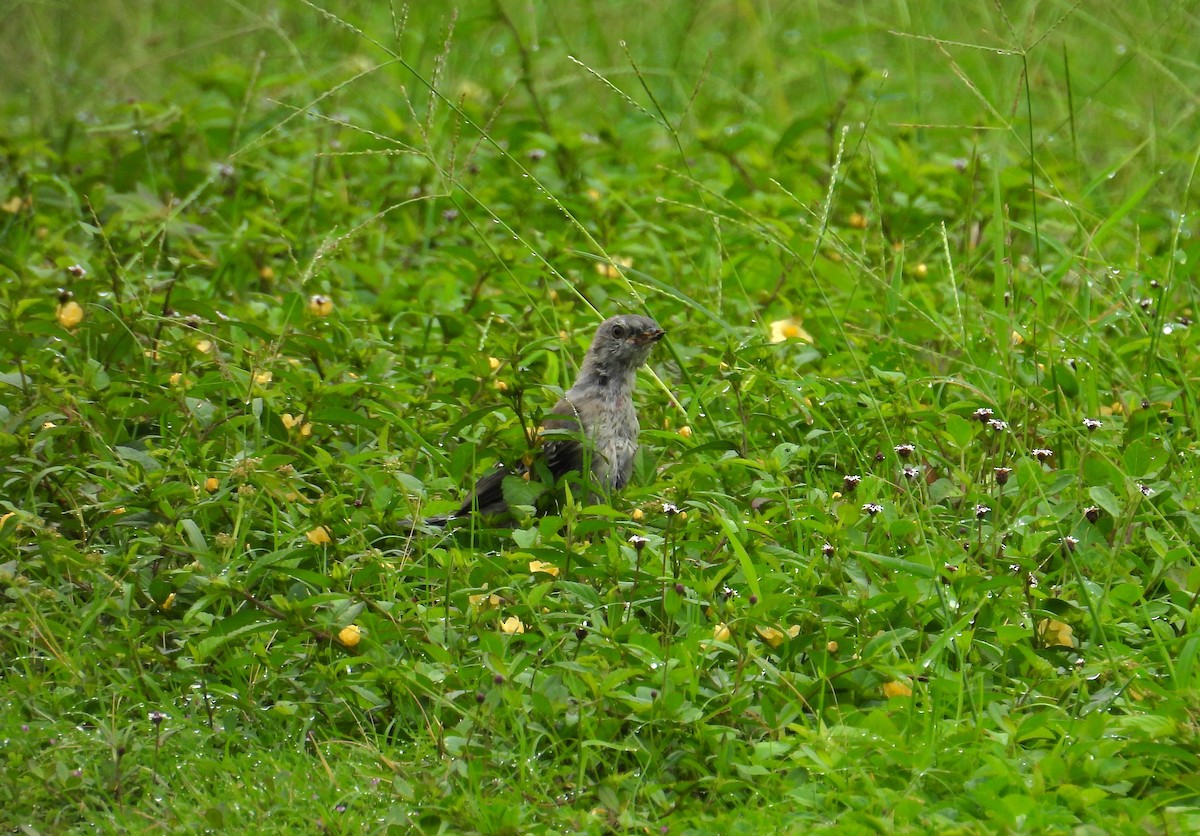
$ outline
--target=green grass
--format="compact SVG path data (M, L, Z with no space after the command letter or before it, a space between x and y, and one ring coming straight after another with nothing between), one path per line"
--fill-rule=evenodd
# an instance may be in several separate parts
M467 4L452 15L436 4L85 4L20 0L0 15L0 315L0 759L0 823L34 830L600 832L1191 832L1200 826L1197 507L1196 148L1195 3L693 3ZM409 535L400 519L450 510L492 461L519 459L540 416L569 383L598 318L623 310L648 311L670 331L638 387L643 449L633 484L608 508L577 505L508 530ZM793 317L812 338L771 342L771 325Z

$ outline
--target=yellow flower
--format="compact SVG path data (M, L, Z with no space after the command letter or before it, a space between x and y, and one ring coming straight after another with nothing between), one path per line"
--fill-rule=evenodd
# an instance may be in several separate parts
M1011 334L1010 338L1012 346L1016 347L1022 345L1025 341L1024 336L1014 329Z
M786 636L783 632L773 627L764 627L760 626L755 628L757 632L772 648L777 647L782 644Z
M772 343L779 343L791 339L796 339L803 342L813 343L813 338L803 327L800 320L795 318L787 318L771 322L769 326L769 338Z
M58 322L62 327L70 329L78 325L84 318L84 312L79 303L73 300L69 300L59 305L57 310L56 317Z
M332 542L329 532L324 526L319 526L306 533L306 537L313 545L324 545Z
M925 278L928 274L928 268L926 264L922 262L915 265L913 269L914 274L919 278Z
M912 689L907 683L894 680L885 683L882 687L883 695L889 699L900 697L910 697L912 694Z
M501 366L501 362L498 358L494 357L488 357L488 363L491 370L494 371L498 370Z
M484 593L469 596L469 601L471 605L481 609L489 609L498 606L501 602L500 597L493 593L484 592Z
M176 598L176 593L171 591L160 605L160 609L164 610L170 610L174 605Z
M264 280L268 281L274 279L275 275L273 268L269 265L264 265L259 272L259 277Z
M183 381L183 374L180 372L175 372L170 375L169 380L170 385L175 386L180 385Z
M318 317L327 317L333 312L334 304L332 300L328 297L320 294L316 294L310 297L308 304L308 309L311 314Z
M42 424L42 429L45 430L56 428L58 426L53 422L47 421Z
M498 391L502 392L506 392L509 387L507 383L503 380L497 380L495 383L495 387Z
M21 210L24 200L19 196L15 196L0 205L0 209L11 214L15 214Z
M8 512L0 516L0 528L3 528L5 522L11 517L15 516L15 512Z
M202 353L209 353L213 346L212 342L208 340L199 340L195 345L196 350Z
M826 651L832 654L837 652L839 648L839 645L837 641L832 641L832 640L827 643L826 647Z
M558 567L551 563L538 560L531 560L528 565L530 572L536 573L541 572L556 577L558 576L560 571Z
M219 487L219 480L215 477L208 477L205 482L205 490L208 492L215 492Z
M684 438L691 438L693 434L690 426L685 425L678 430L679 435Z
M622 257L616 256L609 262L600 262L595 265L596 272L605 277L610 278L618 278L622 273L622 268L627 268L632 266L633 262L632 258Z
M286 429L292 429L303 421L303 414L294 416L290 413L283 413L280 417L281 421Z
M268 371L264 371L255 375L254 382L259 385L265 385L271 382L273 378L272 372Z
M1057 620L1047 618L1038 623L1038 633L1044 643L1057 646L1074 647L1073 630L1069 625Z
M632 521L639 522L643 520L645 515L641 508L635 508L631 515Z
M855 212L850 215L848 219L849 226L856 229L865 229L868 225L868 220L862 213Z
M723 621L714 626L713 636L716 641L724 642L729 640L731 636L731 631Z
M343 645L349 648L353 648L359 644L361 639L361 629L355 624L350 624L345 627L339 632L337 637L339 642Z
M503 632L508 635L521 634L525 633L525 625L515 616L511 616L502 621L500 627Z

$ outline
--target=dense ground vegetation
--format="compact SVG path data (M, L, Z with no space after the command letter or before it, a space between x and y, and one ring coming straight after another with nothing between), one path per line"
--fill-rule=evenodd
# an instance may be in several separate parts
M979 832L1193 832L1200 826L1197 445L1196 230L1193 185L1197 156L1196 3L704 3L426 4L269 2L186 4L17 0L0 14L0 317L0 821L10 827L242 831L757 832L819 829ZM451 510L485 467L528 453L541 415L570 383L596 322L617 311L649 312L669 330L638 387L643 449L632 486L606 507L567 500L553 517L522 516L513 529L412 532L401 519Z

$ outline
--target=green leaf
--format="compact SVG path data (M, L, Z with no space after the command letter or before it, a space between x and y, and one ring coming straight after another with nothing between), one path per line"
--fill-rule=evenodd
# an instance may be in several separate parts
M153 457L146 452L125 446L117 446L115 450L117 454L123 461L136 463L140 466L144 473L150 473L162 470L162 465Z
M547 489L545 485L540 482L532 480L526 480L518 476L506 476L502 481L502 492L506 502L511 506L519 505L524 506L535 506L537 500Z
M1167 453L1161 441L1146 437L1142 437L1129 444L1122 456L1122 460L1127 476L1136 480L1147 479L1156 477L1162 469L1167 459Z
M933 567L928 565L917 563L899 558L865 551L854 551L855 556L863 557L881 566L921 578L934 578L936 573Z
M308 418L315 424L333 427L346 426L356 426L371 432L377 432L381 424L381 421L341 407L331 406L325 406L314 410Z
M737 558L752 594L761 598L761 594L758 577L754 564L745 548L741 542L737 525L723 514L717 513L716 518L724 530L730 546L733 550Z
M203 534L195 521L189 518L184 518L179 521L179 526L182 530L194 552L201 554L205 554L209 553L209 548Z
M1094 503L1100 507L1111 516L1115 518L1119 517L1121 510L1120 503L1112 492L1105 486L1100 485L1089 488L1089 495Z
M872 366L871 370L877 379L895 386L903 384L907 379L907 375L901 371L891 371Z
M539 538L539 532L537 528L530 528L528 529L516 529L512 531L511 536L514 542L522 549L530 549L536 544Z

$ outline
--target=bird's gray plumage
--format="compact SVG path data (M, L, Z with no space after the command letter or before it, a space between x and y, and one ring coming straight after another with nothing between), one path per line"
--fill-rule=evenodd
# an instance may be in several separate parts
M654 346L666 333L651 317L623 313L607 319L598 328L574 383L548 413L542 424L543 444L541 455L546 468L555 480L570 472L581 472L588 466L593 487L610 494L622 489L629 481L638 444L639 424L633 401L637 370L645 363ZM499 464L483 477L457 511L447 517L429 518L425 523L438 525L476 510L485 515L498 515L509 511L503 490L504 479L524 473Z

